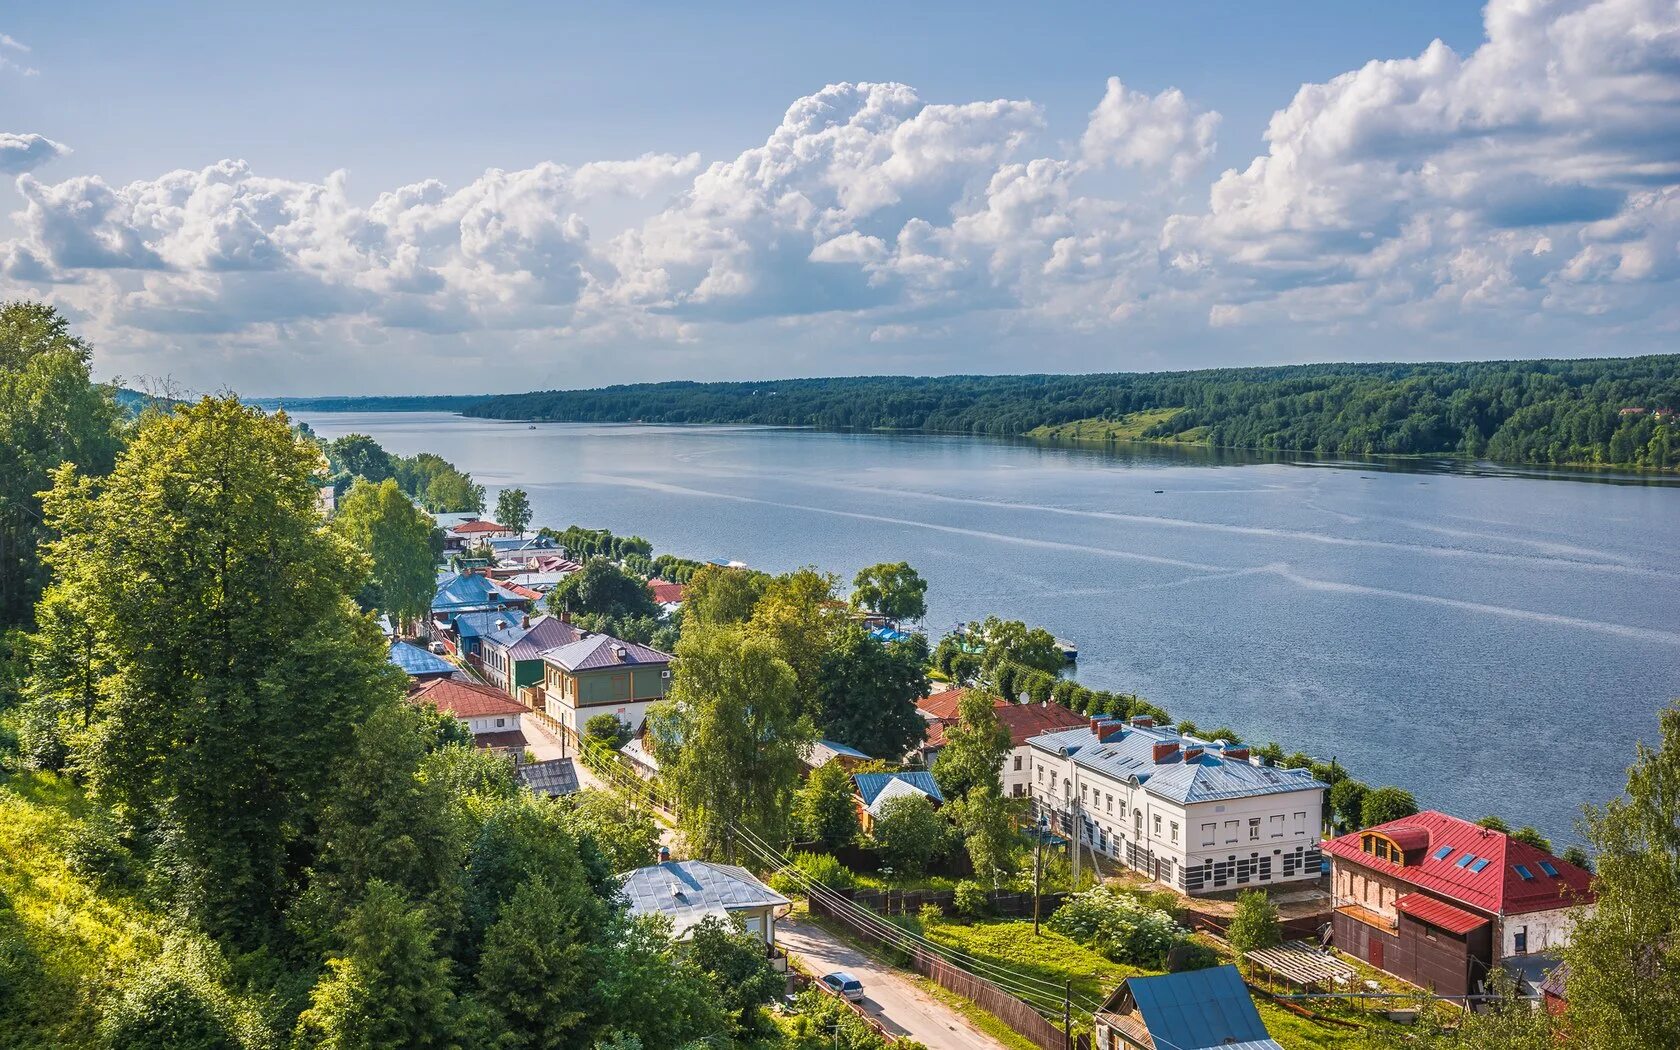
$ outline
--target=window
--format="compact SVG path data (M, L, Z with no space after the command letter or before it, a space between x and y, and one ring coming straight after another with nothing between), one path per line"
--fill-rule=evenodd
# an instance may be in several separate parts
M1307 815L1305 811L1294 812L1294 826L1295 834L1302 835L1306 833L1306 819Z
M1235 820L1226 820L1224 824L1227 843L1237 843L1239 835L1239 821Z
M506 722L505 718L496 718L496 726L500 728L504 727Z
M1261 822L1259 817L1249 818L1249 841L1257 841L1260 837L1260 828Z
M1471 873L1479 873L1488 866L1489 862L1487 859L1477 859L1468 866Z
M1170 823L1170 840L1173 844L1177 844L1179 840L1179 823L1175 821Z
M1441 847L1433 853L1433 858L1438 861L1446 858L1452 852L1454 847L1449 845Z
M1519 864L1514 866L1514 870L1524 881L1532 881L1534 877L1531 871L1524 865Z
M1088 793L1088 786L1083 784L1082 784L1081 791L1081 801L1082 803L1086 802Z
M1113 812L1113 806L1114 800L1112 794L1108 795L1105 795L1105 811L1109 813Z
M1539 865L1542 871L1547 875L1554 878L1558 877L1558 872L1554 865L1547 861L1541 861Z
M1462 869L1468 867L1471 863L1477 859L1473 854L1462 854L1455 863L1455 867Z
M1269 817L1270 837L1275 839L1284 837L1285 832L1283 815L1280 814Z
M1158 814L1153 817L1154 836L1158 839L1161 837L1162 829L1162 817Z
M1014 771L1021 771L1023 761L1022 756L1016 755L1013 760L1013 767Z
M1036 770L1036 775L1038 783L1043 784L1044 780L1044 772L1042 768Z
M1143 816L1140 810L1134 809L1134 821L1135 835L1141 838L1143 831Z
M1202 845L1207 846L1211 846L1216 843L1217 829L1217 823L1205 823L1201 825L1202 837Z
M1516 954L1524 954L1527 950L1527 930L1526 926L1522 926L1515 929L1513 935L1513 952Z

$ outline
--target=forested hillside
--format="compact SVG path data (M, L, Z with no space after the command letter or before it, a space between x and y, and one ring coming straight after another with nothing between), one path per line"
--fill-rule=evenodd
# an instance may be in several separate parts
M1621 359L1411 364L1336 364L1136 374L836 378L747 383L660 383L498 396L464 408L468 415L507 419L755 424L1017 435L1077 421L1120 420L1144 411L1157 416L1138 433L1144 439L1179 439L1226 447L1365 455L1470 455L1511 462L1618 465L1671 469L1679 464L1680 354Z

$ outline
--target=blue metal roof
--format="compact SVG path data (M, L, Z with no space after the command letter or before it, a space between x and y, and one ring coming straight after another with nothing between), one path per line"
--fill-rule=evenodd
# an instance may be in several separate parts
M1228 965L1147 977L1127 978L1127 987L1156 1046L1192 1050L1270 1040L1270 1036L1239 973L1235 966Z
M504 589L485 576L474 573L465 574L455 573L440 580L431 607L434 613L459 612L525 603L525 598Z
M1039 735L1030 739L1029 744L1053 754L1065 749L1070 759L1080 767L1123 781L1134 776L1149 794L1183 804L1223 800L1296 791L1327 788L1307 770L1254 765L1245 759L1225 759L1220 744L1182 736L1171 726L1145 727L1123 726L1120 733L1103 743L1088 725ZM1154 746L1160 743L1177 743L1178 751L1158 764L1153 758ZM1187 762L1183 758L1186 749L1200 747L1203 754Z
M419 647L406 642L396 642L390 647L389 661L413 678L429 675L448 675L455 672L455 665Z
M852 778L865 805L870 805L886 786L892 780L901 780L931 797L936 803L944 801L937 783L930 772L919 770L895 773L872 773L854 774Z

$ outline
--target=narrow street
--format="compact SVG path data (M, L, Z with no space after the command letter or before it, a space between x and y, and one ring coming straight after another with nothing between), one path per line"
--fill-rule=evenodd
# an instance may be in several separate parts
M860 1005L895 1036L907 1036L926 1045L931 1050L1005 1050L1002 1044L972 1026L960 1013L935 999L893 968L876 962L859 950L811 923L784 919L777 923L777 943L816 976L843 969L862 981L866 998Z

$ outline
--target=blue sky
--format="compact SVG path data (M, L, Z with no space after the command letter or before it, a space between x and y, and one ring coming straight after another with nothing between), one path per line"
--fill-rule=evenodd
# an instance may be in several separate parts
M266 393L514 389L656 379L911 372L1151 369L1300 360L1591 355L1671 349L1680 222L1680 12L1665 0L1500 1L1484 12L1466 4L856 4L818 14L790 5L483 6L429 5L85 5L0 13L0 174L0 294L50 298L96 341L103 372Z

